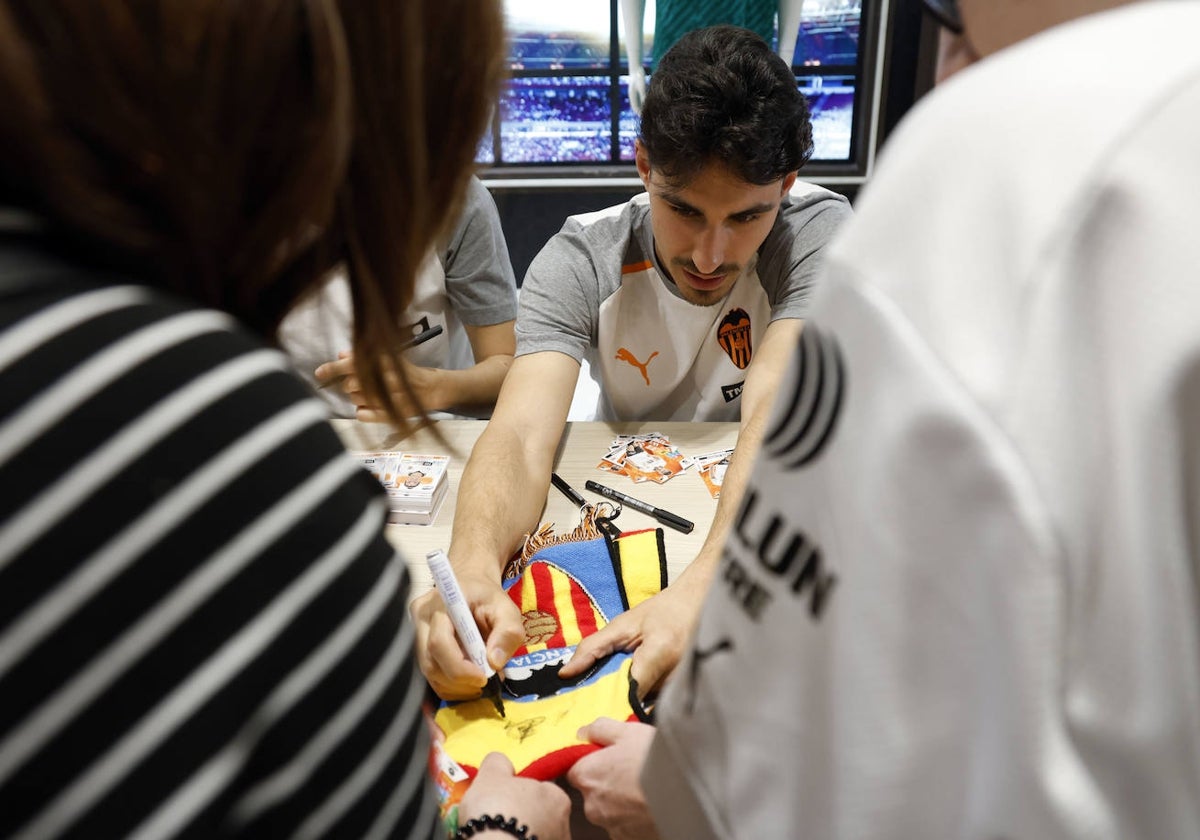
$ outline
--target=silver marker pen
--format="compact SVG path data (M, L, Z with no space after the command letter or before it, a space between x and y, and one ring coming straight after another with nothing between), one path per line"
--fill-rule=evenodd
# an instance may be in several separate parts
M482 669L488 680L483 692L492 702L501 716L505 717L504 705L500 695L500 679L487 660L485 644L468 604L453 573L449 559L443 550L437 549L428 553L426 559L435 584L455 628L457 637L471 660Z

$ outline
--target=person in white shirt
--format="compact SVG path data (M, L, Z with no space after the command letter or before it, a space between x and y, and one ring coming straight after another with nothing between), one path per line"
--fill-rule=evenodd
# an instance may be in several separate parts
M658 731L605 721L591 727L595 740L615 744L576 763L570 779L584 791L588 818L623 836L754 838L1193 838L1200 837L1200 279L1200 155L1199 3L963 0L937 3L948 25L941 54L962 68L915 108L892 138L843 235L835 243L791 374L786 380L690 648L658 705ZM649 745L640 788L628 781Z

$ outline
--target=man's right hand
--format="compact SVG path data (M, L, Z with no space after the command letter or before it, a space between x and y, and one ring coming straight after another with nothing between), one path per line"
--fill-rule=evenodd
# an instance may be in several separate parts
M449 555L461 589L484 639L489 663L499 671L524 639L524 625L520 611L504 592L500 583L503 566L537 524L545 504L554 455L561 438L580 368L578 360L558 351L542 351L521 356L513 361L491 419L485 424L459 479ZM452 624L436 592L413 602L412 613L416 623L418 663L436 692L444 698L454 700L478 697L486 678L466 656L453 631Z
M486 682L483 672L468 658L459 641L438 592L431 590L412 602L410 610L415 622L417 659L420 667L435 692L445 700L464 700L479 696ZM461 571L457 576L460 586L483 636L488 653L488 661L497 672L501 671L510 656L524 640L525 634L521 613L496 580Z

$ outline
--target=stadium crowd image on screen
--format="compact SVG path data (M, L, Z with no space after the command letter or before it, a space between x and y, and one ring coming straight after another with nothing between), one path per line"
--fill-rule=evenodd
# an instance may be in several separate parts
M510 42L509 53L510 76L489 136L481 139L477 160L500 169L526 170L537 167L630 169L638 123L629 98L629 68L620 0L505 0ZM792 37L780 32L778 14L773 44L777 52L794 42L789 58L800 89L808 98L814 130L814 155L805 173L862 175L867 168L865 139L871 114L877 111L877 86L871 74L879 44L878 6L887 0L802 0L798 29ZM643 27L645 75L653 77L656 0L646 0Z

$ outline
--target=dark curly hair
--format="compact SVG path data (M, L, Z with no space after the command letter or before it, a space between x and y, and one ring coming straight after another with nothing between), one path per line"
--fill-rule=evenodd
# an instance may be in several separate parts
M807 104L789 67L758 34L738 26L720 25L689 32L676 42L657 64L650 79L641 118L639 138L653 167L671 181L686 182L712 161L719 161L748 183L759 185L772 183L801 168L813 152L812 129Z

